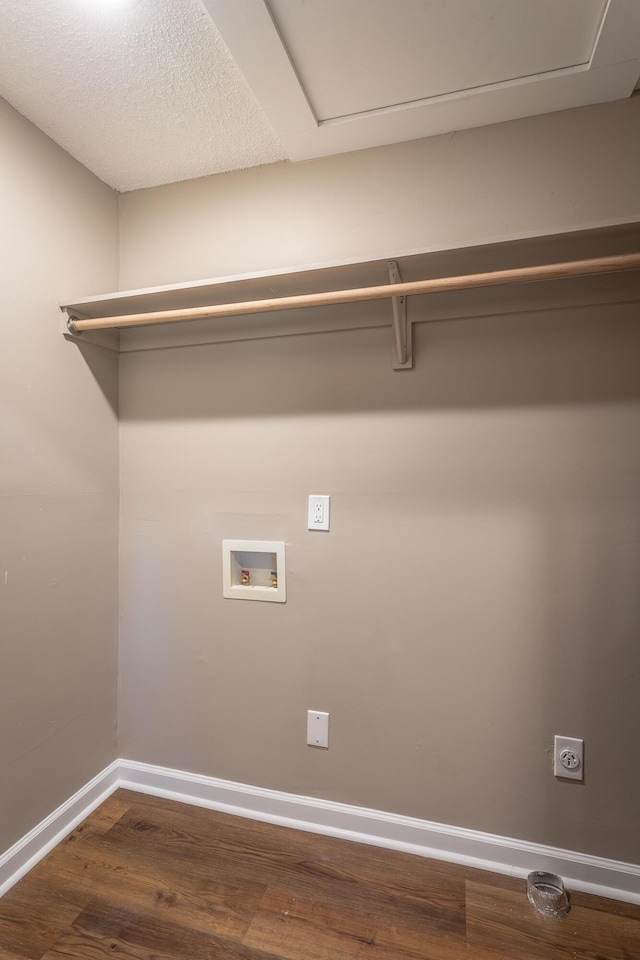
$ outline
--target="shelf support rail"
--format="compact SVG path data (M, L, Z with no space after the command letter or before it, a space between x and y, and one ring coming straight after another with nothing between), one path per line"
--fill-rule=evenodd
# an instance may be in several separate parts
M640 269L640 253L620 255L466 275L402 282L396 261L388 261L390 282L384 285L241 302L216 304L209 306L153 311L126 315L90 318L81 317L62 306L67 313L67 325L69 333L76 336L85 331L187 321L197 319L234 316L372 300L391 299L393 304L393 323L395 346L394 370L411 367L411 323L406 316L406 297L410 296L527 282L547 280Z

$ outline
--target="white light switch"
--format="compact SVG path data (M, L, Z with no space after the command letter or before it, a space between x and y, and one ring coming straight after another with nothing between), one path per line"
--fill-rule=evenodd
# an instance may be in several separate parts
M310 495L308 506L308 530L316 530L329 531L330 527L330 496L324 495Z
M329 744L329 713L325 712L309 710L307 716L307 744L313 746L328 748Z

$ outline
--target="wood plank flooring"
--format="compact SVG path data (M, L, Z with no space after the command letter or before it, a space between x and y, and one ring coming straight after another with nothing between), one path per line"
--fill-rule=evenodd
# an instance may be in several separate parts
M120 790L73 832L0 901L0 960L295 960L611 960L640 960L640 907L575 893L569 915L561 920L545 920L527 903L524 881L367 846L291 830Z

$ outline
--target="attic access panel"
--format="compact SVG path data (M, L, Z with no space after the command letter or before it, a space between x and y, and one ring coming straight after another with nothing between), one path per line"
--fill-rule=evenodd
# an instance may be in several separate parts
M570 0L561 4L553 0L480 0L449 0L448 4L413 1L392 5L361 0L308 0L300 5L286 0L269 0L269 7L317 119L322 122L398 106L587 63L594 45L607 0Z
M393 5L384 0L215 0L203 1L293 161L405 140L629 96L640 74L640 4L621 0L439 0L407 0Z

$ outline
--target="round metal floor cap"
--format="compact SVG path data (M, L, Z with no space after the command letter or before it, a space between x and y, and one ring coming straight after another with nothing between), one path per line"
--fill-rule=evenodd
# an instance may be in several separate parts
M559 918L564 916L570 911L569 899L561 878L551 873L540 871L534 871L529 874L527 880L527 895L530 902L541 914L549 918Z

